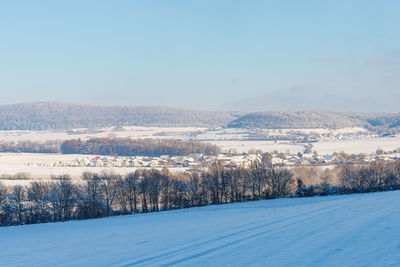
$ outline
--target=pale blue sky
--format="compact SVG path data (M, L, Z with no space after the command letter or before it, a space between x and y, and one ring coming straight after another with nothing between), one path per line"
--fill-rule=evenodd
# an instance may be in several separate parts
M2 94L0 104L48 100L111 104L158 105L217 110L279 110L310 109L400 112L400 1L338 1L284 1L185 0L135 1L0 1L0 86Z

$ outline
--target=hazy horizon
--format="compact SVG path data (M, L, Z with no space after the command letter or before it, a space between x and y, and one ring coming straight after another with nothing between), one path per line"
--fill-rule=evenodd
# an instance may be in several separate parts
M123 104L114 104L81 102L67 101L51 101L45 100L41 101L20 102L4 104L0 104L0 106L17 105L24 105L46 103L52 104L91 105L95 106L124 107L135 107L158 108L166 108L177 109L198 111L211 112L232 112L232 114L238 113L239 114L263 113L274 112L327 112L350 113L356 113L365 114L369 113L374 114L384 113L389 114L396 114L400 113L395 111L353 111L326 109L271 109L259 110L251 109L247 110L243 109L230 109L224 110L187 107L183 107L167 105L157 105Z
M172 1L120 2L97 1L39 2L24 1L3 3L0 13L0 85L3 93L0 104L9 104L45 101L116 105L160 106L219 111L267 111L320 110L364 112L399 112L400 87L400 38L397 27L400 23L400 1L367 2L363 1L335 1L331 2L311 1L208 1Z

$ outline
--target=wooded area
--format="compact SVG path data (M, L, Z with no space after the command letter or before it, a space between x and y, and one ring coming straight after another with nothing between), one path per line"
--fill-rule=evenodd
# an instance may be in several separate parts
M60 147L62 143L62 141L48 141L44 142L32 141L21 141L17 142L0 142L0 152L24 153L59 153L61 152Z
M0 152L27 153L52 153L75 154L107 155L130 156L141 156L158 157L163 155L178 156L186 156L192 154L217 155L220 152L218 147L212 144L190 140L172 139L153 139L149 138L145 139L117 138L92 138L85 141L78 139L63 141L50 141L42 142L34 141L0 142Z
M154 157L163 155L178 156L183 156L191 154L217 155L220 149L215 145L190 140L172 139L153 139L149 138L145 139L117 138L92 138L85 141L78 139L65 141L61 145L61 153L66 154L82 154L105 155L132 156L152 156Z

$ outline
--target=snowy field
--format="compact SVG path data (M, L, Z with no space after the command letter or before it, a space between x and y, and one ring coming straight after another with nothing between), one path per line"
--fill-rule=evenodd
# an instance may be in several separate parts
M108 137L159 138L180 138L184 139L195 138L199 140L204 139L220 147L222 152L230 152L246 153L252 149L267 152L277 151L282 152L296 153L304 151L304 144L285 141L249 141L241 140L251 133L260 130L248 129L211 129L191 127L170 127L131 127L115 128L111 127L96 130L76 129L73 133L50 131L0 131L0 141L15 141L30 140L34 141L59 140L79 138L83 139L91 137ZM85 171L101 172L105 168L67 167L52 167L60 162L68 162L78 158L89 157L85 155L74 155L15 153L0 153L0 175L14 175L22 172L29 173L32 177L43 178L47 179L54 175L68 174L75 178L79 177ZM379 147L386 151L391 151L400 148L400 135L393 137L376 137L345 140L320 141L313 143L313 149L322 155L330 154L343 151L350 154L365 153L374 153ZM316 129L296 129L264 130L274 134L290 132L319 133L358 133L364 130L360 128L347 128L338 130ZM135 168L111 168L117 173L124 175L135 170ZM186 169L178 168L170 171L183 171Z
M119 137L123 138L127 137L136 138L185 138L193 132L206 130L206 128L192 127L153 127L131 126L117 128L113 127L93 129L94 130L82 129L77 129L68 132L64 131L22 131L22 130L6 131L0 130L0 141L22 141L26 140L43 142L46 141L63 140L78 139L78 138L82 139L106 137Z
M221 148L222 152L227 152L230 150L239 153L246 153L252 149L257 150L264 152L270 152L277 151L285 153L288 151L292 153L304 152L304 144L293 144L286 141L279 141L275 143L274 141L247 141L243 140L241 141L210 141L208 142L216 145Z
M400 191L392 192L297 199L281 199L223 205L149 214L70 222L9 227L0 228L0 266L245 266L400 266Z
M200 140L213 140L217 141L238 140L245 139L252 135L269 136L269 135L278 136L297 133L298 134L330 134L334 135L343 134L364 134L369 132L365 129L357 127L352 128L330 129L321 128L303 129L277 129L237 128L222 128L210 129L206 130L196 133L196 138Z
M322 155L330 154L343 151L350 154L367 153L375 152L378 148L382 148L385 151L391 151L400 148L400 136L396 136L394 137L377 137L354 140L330 141L320 141L313 143L313 149ZM274 151L296 153L304 151L304 144L298 143L296 144L283 141L274 142L272 141L211 141L209 142L221 147L222 151L227 151L231 148L239 153L246 152L252 149L259 150L266 152L270 152Z
M350 154L365 153L371 153L375 152L379 147L385 151L392 151L396 149L400 148L400 136L398 135L394 137L378 137L366 139L354 140L332 141L324 141L313 143L314 147L313 150L315 150L321 154L330 154L334 152L339 152L343 151Z
M315 134L349 134L366 133L365 129L360 128L326 129L252 129L222 128L212 129L193 127L148 127L132 126L117 128L113 127L90 130L86 129L77 129L68 132L62 131L0 131L0 142L11 142L28 140L42 142L49 141L75 139L86 139L96 137L115 137L148 138L190 139L199 140L215 144L221 148L223 152L233 150L239 153L247 152L252 149L268 152L274 151L296 153L304 151L304 144L285 141L252 141L246 140L250 134L260 133L278 135L290 133ZM343 151L347 153L368 153L375 152L379 147L386 151L397 149L400 147L400 135L393 137L367 137L363 135L358 136L354 134L354 139L346 140L335 139L327 141L322 140L314 143L314 149L320 154L330 154Z

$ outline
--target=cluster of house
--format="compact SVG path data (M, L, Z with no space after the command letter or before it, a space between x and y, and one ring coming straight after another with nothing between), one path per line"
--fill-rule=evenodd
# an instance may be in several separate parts
M253 154L242 156L234 156L230 157L221 155L216 159L219 161L225 162L225 165L236 167L249 167L255 163L270 163L274 165L296 166L297 165L334 165L346 163L355 164L365 164L376 161L391 162L391 161L400 160L400 152L396 153L389 153L380 155L374 154L369 154L349 155L345 153L336 153L329 155L319 155L315 153L297 153L299 154L281 153Z
M389 162L400 159L400 150L399 152L376 154L366 154L350 155L343 153L335 153L331 155L319 155L316 153L301 153L295 154L274 152L276 153L229 155L227 154L222 154L215 156L208 156L201 154L193 154L186 156L179 156L175 157L166 155L158 157L143 157L139 156L131 157L105 156L78 158L73 161L53 163L52 167L134 167L138 168L155 167L180 167L184 168L197 167L204 167L215 162L219 162L226 166L248 168L257 163L270 163L276 165L294 166L297 165L333 165L345 163L366 164L377 160Z
M379 160L379 161L383 161L388 162L400 159L400 154L383 155L365 154L353 155L349 155L345 153L336 153L328 155L308 154L301 154L273 157L271 161L272 164L280 164L289 166L300 165L334 165L346 163L351 164L365 164Z
M98 156L92 157L78 158L72 161L63 162L61 161L52 165L55 167L138 167L136 168L145 167L188 167L199 164L206 161L206 157L202 154L193 154L188 156L181 156L173 157L166 155L158 157L149 157L139 156L129 157L107 156Z

